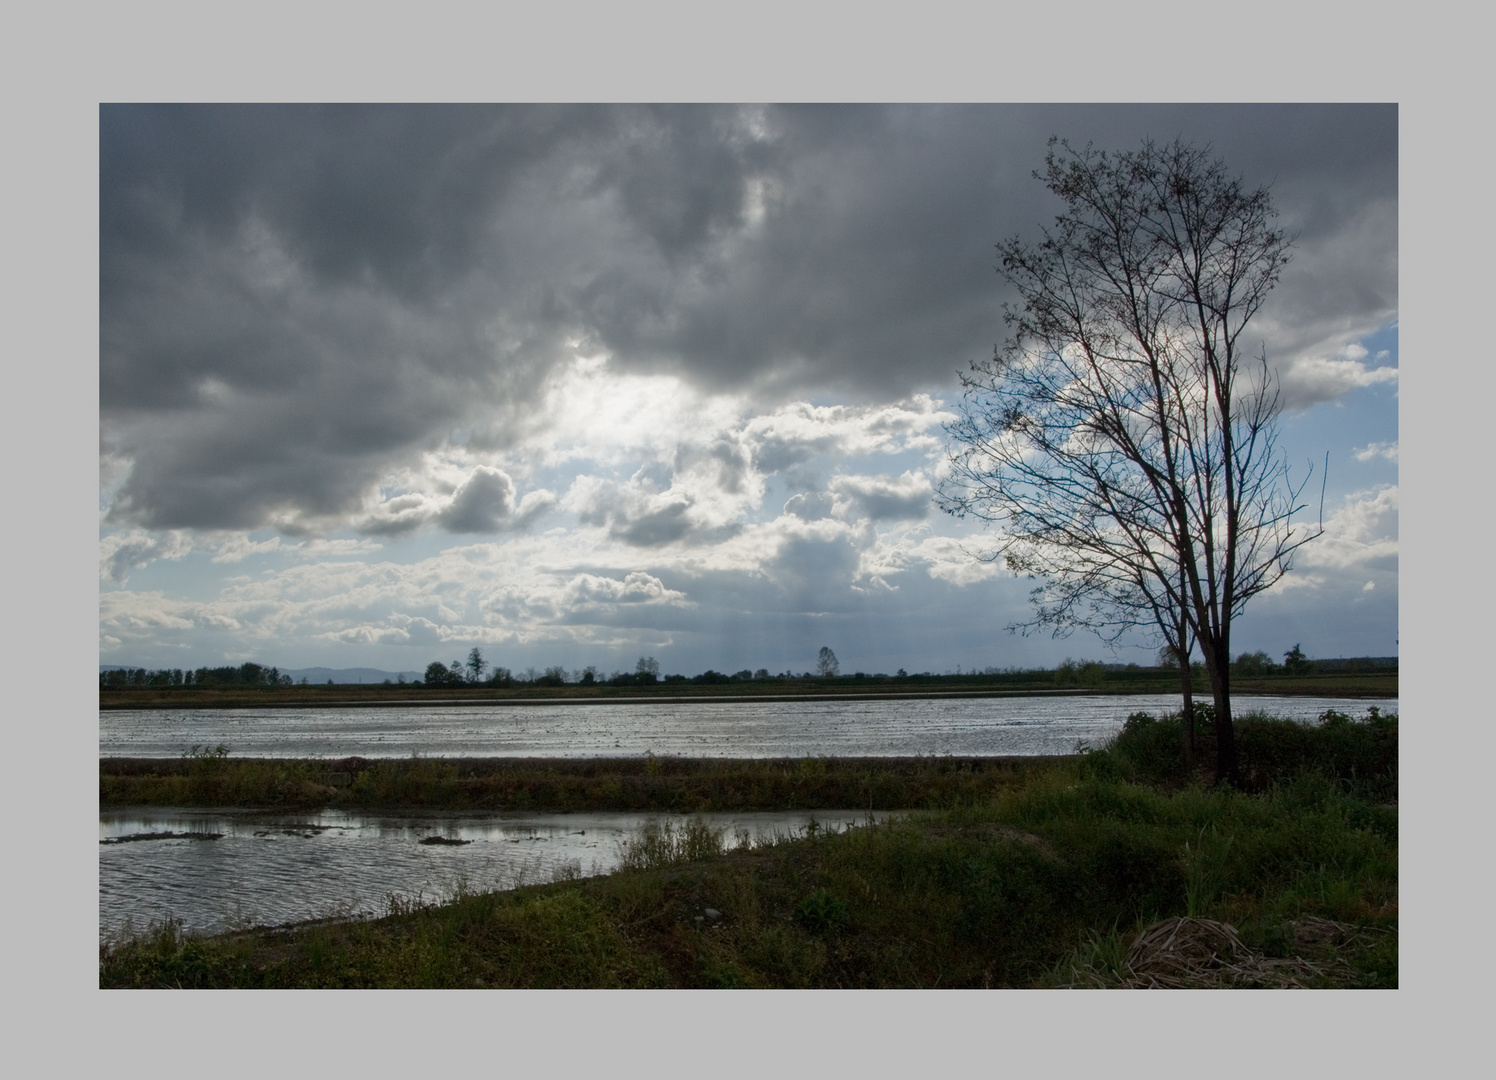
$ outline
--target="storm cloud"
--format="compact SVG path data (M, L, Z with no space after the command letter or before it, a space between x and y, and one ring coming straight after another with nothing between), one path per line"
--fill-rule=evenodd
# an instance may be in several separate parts
M473 472L460 492L412 492L409 505L372 510L391 476L451 447L500 454L556 423L546 394L577 356L603 357L614 373L675 376L704 393L738 393L767 411L801 399L835 398L865 408L951 387L956 372L1001 341L1004 290L994 271L993 244L1013 234L1032 235L1057 209L1033 177L1050 134L1124 150L1146 136L1206 141L1251 184L1271 183L1283 222L1297 237L1296 256L1261 321L1266 348L1304 403L1391 377L1342 352L1346 344L1396 316L1397 118L1395 106L984 106L664 107L106 106L100 112L100 387L103 454L121 479L109 492L108 523L151 530L272 528L290 536L322 535L363 522L374 536L422 525L462 533L496 531L515 519L518 488ZM698 528L687 500L596 507L622 542L650 546L677 541ZM725 486L740 482L747 459L723 444L704 451ZM794 440L758 441L760 468L793 465ZM896 498L876 513L914 514ZM140 558L121 548L120 567Z

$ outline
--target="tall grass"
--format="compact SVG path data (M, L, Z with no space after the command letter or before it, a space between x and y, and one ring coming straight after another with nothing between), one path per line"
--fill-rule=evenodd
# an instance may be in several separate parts
M649 820L634 835L619 842L619 869L626 871L654 870L682 863L718 857L724 853L725 829L711 827L698 817L678 825L668 821Z

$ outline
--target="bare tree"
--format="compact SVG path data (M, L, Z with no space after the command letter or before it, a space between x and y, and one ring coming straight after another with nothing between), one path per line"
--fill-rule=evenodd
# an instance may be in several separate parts
M1276 446L1279 391L1264 352L1248 355L1242 333L1274 287L1289 256L1289 238L1278 228L1267 189L1248 190L1204 149L1180 142L1113 155L1052 140L1041 180L1064 201L1065 211L1037 245L1014 239L1000 245L1001 271L1023 302L1004 311L1012 338L962 378L965 393L958 420L950 425L952 470L939 495L944 510L997 525L999 542L983 556L1047 581L1038 594L1037 622L1116 633L1151 623L1187 667L1191 636L1204 657L1215 705L1218 778L1235 780L1236 764L1230 698L1230 629L1247 602L1288 572L1293 551L1322 531L1293 524L1304 482L1295 485Z
M465 666L467 674L467 682L475 684L481 682L484 673L490 666L484 658L479 647L475 646L470 650Z
M817 663L818 674L822 677L833 677L839 675L839 662L835 654L829 646L822 646L819 651Z

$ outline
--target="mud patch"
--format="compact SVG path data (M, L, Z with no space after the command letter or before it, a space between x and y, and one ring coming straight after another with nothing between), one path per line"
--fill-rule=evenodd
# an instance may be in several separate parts
M161 832L137 833L123 836L106 838L99 842L103 845L108 845L144 841L178 839L201 840L220 840L224 834L220 833L198 832L181 832L167 831Z

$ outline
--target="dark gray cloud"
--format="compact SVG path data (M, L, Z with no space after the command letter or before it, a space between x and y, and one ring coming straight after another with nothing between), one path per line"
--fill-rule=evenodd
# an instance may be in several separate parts
M924 518L932 508L933 490L929 480L922 474L905 473L902 477L870 476L840 476L833 481L831 487L836 494L848 500L863 514L874 521L906 520Z
M580 342L624 370L677 373L704 387L753 391L767 404L804 394L880 402L939 387L1003 336L992 245L1013 233L1032 234L1056 209L1032 178L1051 133L1122 149L1147 136L1206 141L1251 183L1269 182L1300 248L1263 325L1273 347L1294 350L1396 312L1397 115L1395 106L515 107L103 106L100 118L100 379L104 449L133 465L111 510L112 521L152 527L326 529L355 519L375 482L461 429L474 447L502 449L543 419L534 412L547 379ZM668 513L622 526L632 543L664 543L684 519ZM483 513L448 510L448 527L482 524ZM728 485L743 463L725 446L718 457Z
M508 522L515 508L515 487L511 478L501 470L480 466L472 474L458 489L449 505L435 517L447 531L454 533L493 533L504 527Z
M816 492L797 493L784 503L784 512L808 521L818 520L831 516L834 508L834 499L828 492Z

